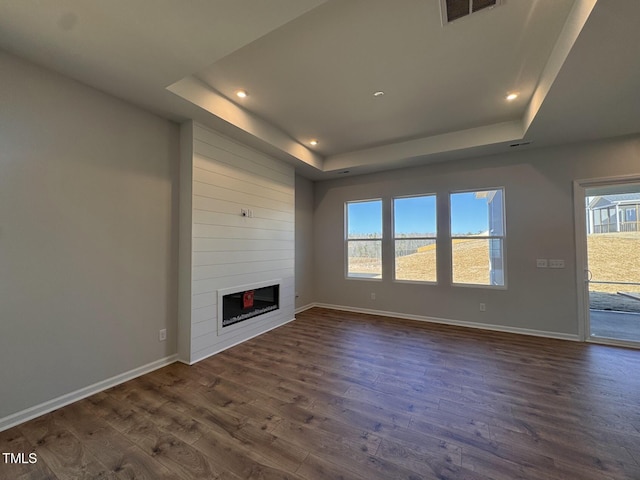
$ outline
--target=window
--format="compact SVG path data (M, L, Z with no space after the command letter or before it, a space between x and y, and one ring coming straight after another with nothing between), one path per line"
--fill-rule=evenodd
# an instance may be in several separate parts
M436 263L436 238L437 234L436 215L436 195L424 195L422 196L402 197L393 199L394 229L395 270L394 279L404 281L437 282Z
M632 207L624 207L624 213L625 213L624 217L624 221L635 221L635 209Z
M361 278L378 279L382 278L382 199L365 201L347 202L345 207L346 225L347 277L354 278Z
M471 192L451 193L450 198L450 212L452 252L452 279L454 284L505 286L504 261L505 223L504 218L504 188Z

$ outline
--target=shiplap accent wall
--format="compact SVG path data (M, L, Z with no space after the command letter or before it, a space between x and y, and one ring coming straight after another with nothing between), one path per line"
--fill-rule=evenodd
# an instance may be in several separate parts
M191 221L182 223L183 228L191 228L190 252L181 252L181 269L190 268L190 289L182 289L181 308L180 328L182 335L180 354L183 361L192 363L294 319L295 286L294 277L294 259L295 173L292 167L196 123L190 123L183 126L182 142L192 132L192 148L183 148L183 172L190 170L191 182L182 182L182 188L191 187L190 206L181 210L181 215L191 214ZM279 310L269 315L255 317L243 322L231 332L219 336L217 324L217 290L265 281L281 278L281 302ZM251 209L253 217L242 217L241 209Z

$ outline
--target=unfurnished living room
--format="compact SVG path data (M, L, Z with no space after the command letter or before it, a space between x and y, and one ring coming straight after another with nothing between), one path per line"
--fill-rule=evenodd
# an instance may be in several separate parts
M638 0L109 0L0 0L0 479L275 479L640 480L640 29Z

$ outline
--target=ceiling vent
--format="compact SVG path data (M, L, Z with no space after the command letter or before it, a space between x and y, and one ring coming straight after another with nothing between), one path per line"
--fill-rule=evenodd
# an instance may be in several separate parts
M441 8L443 25L454 21L461 18L488 8L492 8L500 4L502 0L441 0Z

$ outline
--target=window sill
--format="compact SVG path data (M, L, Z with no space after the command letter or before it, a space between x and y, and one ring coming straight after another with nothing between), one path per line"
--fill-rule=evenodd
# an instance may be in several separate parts
M402 280L394 279L393 281L394 283L407 284L428 285L434 286L439 284L437 281L433 281L413 280Z
M497 290L507 290L507 286L505 285L497 285L475 284L455 283L451 283L452 288L453 287L472 288L479 288Z

